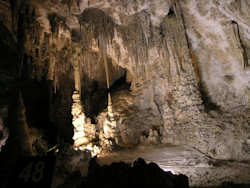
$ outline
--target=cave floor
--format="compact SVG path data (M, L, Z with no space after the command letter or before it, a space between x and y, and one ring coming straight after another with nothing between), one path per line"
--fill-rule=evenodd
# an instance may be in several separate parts
M135 149L131 149L120 151L113 152L112 154L108 154L99 156L98 161L101 165L122 161L126 162L131 163L139 157L144 158L148 162L153 162L157 163L160 167L166 171L170 171L175 174L179 174L181 173L187 175L189 178L189 183L191 187L215 187L220 185L224 182L233 182L239 184L250 184L250 161L243 161L221 160L217 160L210 157L193 148L186 146L178 146L162 145L160 146L140 146Z

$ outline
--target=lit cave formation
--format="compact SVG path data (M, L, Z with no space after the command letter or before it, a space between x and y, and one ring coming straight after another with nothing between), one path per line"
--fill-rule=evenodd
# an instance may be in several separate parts
M40 186L56 188L70 188L92 187L98 185L105 187L123 186L128 187L134 184L158 185L162 187L226 187L250 187L250 0L209 0L205 2L200 0L0 0L0 188L9 188L16 179L24 177L25 182L34 181L32 186L39 188L39 183L45 173L50 179L50 184L40 184ZM33 169L32 174L18 174L22 164L26 165L25 170ZM50 168L49 172L38 173L46 167ZM38 162L52 159L51 162Z

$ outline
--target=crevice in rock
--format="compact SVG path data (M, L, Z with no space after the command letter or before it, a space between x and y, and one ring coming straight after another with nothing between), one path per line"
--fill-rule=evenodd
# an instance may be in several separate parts
M202 84L201 83L201 76L199 68L199 62L197 57L195 53L192 49L190 45L189 47L190 53L191 53L192 63L195 75L197 82L198 85Z
M200 83L199 86L199 90L201 94L201 96L203 103L205 111L206 112L212 111L213 110L218 111L220 112L221 110L219 106L213 102L209 95L206 93L208 93L206 89L202 83Z
M240 34L239 27L238 23L236 21L232 20L231 22L233 27L234 36L237 44L237 47L241 50L242 56L243 69L247 69L245 68L249 67L248 61L248 57L246 48L242 41Z
M110 88L109 92L113 93L114 92L122 90L126 90L124 89L128 90L130 89L131 83L127 81L127 71L125 70L123 75L112 84Z
M170 7L169 11L167 15L169 17L175 17L176 16L174 11L174 7Z

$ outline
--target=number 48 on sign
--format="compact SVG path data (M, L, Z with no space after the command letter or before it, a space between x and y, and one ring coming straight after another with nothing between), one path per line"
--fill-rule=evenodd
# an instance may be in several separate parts
M36 162L38 163L31 162L23 169L19 176L19 178L24 180L25 184L26 183L29 181L34 181L32 182L36 183L40 182L43 178L44 170L45 166L45 162L41 161Z
M55 158L51 157L29 157L31 158L26 158L20 159L18 163L17 164L17 168L15 172L14 179L10 184L9 188L13 187L16 185L27 188L35 188L33 187L39 188L50 187L53 174L54 166L55 162Z

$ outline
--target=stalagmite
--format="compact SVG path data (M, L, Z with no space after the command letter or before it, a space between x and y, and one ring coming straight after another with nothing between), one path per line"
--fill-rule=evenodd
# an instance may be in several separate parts
M74 127L74 133L73 137L74 143L74 148L75 150L82 149L82 145L85 145L89 143L89 141L87 137L86 136L85 131L86 117L83 111L82 104L81 104L80 85L79 67L79 63L77 57L77 52L76 55L74 55L73 63L74 67L74 74L75 86L75 90L72 96L73 101L71 114L72 112L73 118L72 123Z
M72 113L73 117L72 123L74 127L74 133L73 138L74 142L74 146L73 146L75 150L90 150L93 156L94 155L98 154L100 152L98 147L94 145L93 146L92 140L95 139L95 134L96 130L95 125L91 123L91 121L84 113L84 109L82 105L81 98L81 87L80 72L80 68L78 60L78 54L80 53L76 53L73 60L74 68L74 69L75 90L72 96L73 101L71 115Z
M86 138L85 129L86 117L84 113L83 112L80 97L79 91L74 91L73 95L72 96L73 101L71 114L72 112L73 118L72 123L74 127L74 133L73 137L74 143L74 149L77 150L82 148L79 148L83 145L87 144L90 141Z

